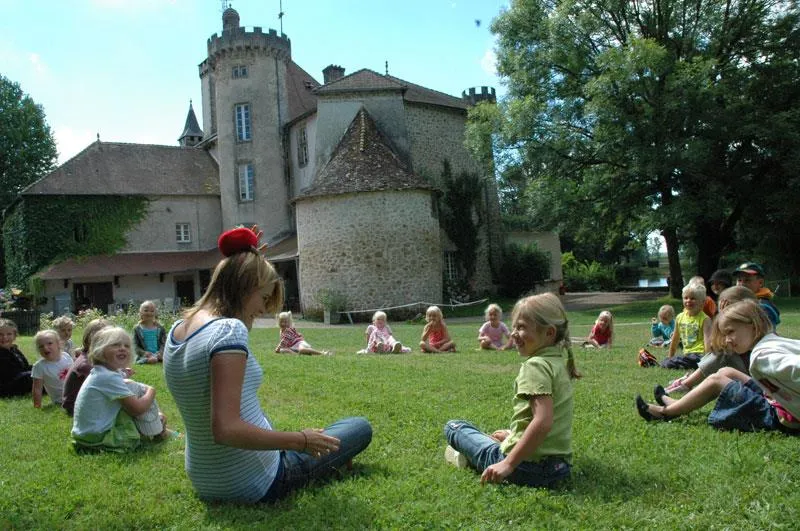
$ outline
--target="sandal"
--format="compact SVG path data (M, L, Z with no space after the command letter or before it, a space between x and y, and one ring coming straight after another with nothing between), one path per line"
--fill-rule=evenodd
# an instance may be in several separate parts
M657 403L662 406L668 405L663 401L664 396L668 396L668 394L662 385L658 384L654 388L654 398Z
M636 404L637 410L640 416L645 420L649 422L652 421L667 421L672 418L662 414L662 416L656 416L651 413L649 409L649 406L640 395L637 395L636 400Z

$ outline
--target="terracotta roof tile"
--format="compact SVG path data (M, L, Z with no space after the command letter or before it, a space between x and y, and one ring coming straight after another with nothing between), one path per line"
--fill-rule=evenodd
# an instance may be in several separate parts
M401 84L405 85L407 89L404 95L406 101L430 104L457 108L466 110L469 106L467 102L462 98L453 96L442 92L437 91L388 75L387 78Z
M362 107L353 120L335 150L329 162L319 170L312 186L298 196L295 200L316 196L387 190L424 189L434 189L425 179L410 172L384 140L370 114Z
M23 195L219 195L219 177L217 165L206 151L198 148L104 142L96 141L77 155L23 191Z

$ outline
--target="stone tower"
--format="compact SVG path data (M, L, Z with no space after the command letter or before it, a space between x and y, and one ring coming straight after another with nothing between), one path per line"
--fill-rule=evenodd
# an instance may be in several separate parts
M292 223L288 202L282 130L288 118L288 105L286 85L287 65L291 59L291 46L288 38L271 29L265 34L259 26L249 31L239 25L239 14L229 7L223 14L223 28L221 36L213 34L207 43L208 56L199 66L203 103L204 141L219 164L221 206L223 227L228 228L238 224L259 224L268 243L291 231Z

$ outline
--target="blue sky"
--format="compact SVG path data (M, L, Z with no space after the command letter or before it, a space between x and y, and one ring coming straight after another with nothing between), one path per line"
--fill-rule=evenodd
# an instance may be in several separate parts
M97 133L105 141L176 145L192 98L200 121L200 85L197 66L206 56L206 40L214 33L221 33L222 0L0 0L0 73L19 84L43 108L58 143L59 162L64 162L95 140ZM383 73L385 60L389 62L389 74L455 96L471 86L491 85L502 95L503 88L494 70L494 39L489 30L490 21L508 4L507 0L408 0L401 2L382 0L283 0L283 31L292 41L292 59L321 83L323 68L330 64L342 65L348 74L365 67ZM279 0L237 0L230 3L239 12L241 26L279 29Z

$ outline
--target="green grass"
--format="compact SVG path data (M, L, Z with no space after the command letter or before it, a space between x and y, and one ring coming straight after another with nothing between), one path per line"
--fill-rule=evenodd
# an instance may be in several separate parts
M649 336L649 319L663 301L614 308L617 325L615 347L610 351L576 350L578 364L585 376L575 385L574 478L560 490L549 491L506 485L480 486L476 473L451 467L443 461L442 425L451 418L466 418L486 430L508 426L512 385L520 362L515 352L475 352L474 340L480 321L449 323L461 351L455 354L354 355L363 343L363 325L301 329L314 347L335 349L334 357L296 357L272 354L278 329L253 330L251 340L266 377L260 393L265 409L278 429L295 430L308 426L320 426L346 415L365 415L375 428L372 445L357 459L354 476L337 482L315 485L271 507L206 504L196 498L184 470L183 441L164 443L130 454L75 455L68 442L71 420L53 405L34 411L30 398L0 401L0 528L128 529L133 528L216 529L245 528L436 528L501 529L566 528L759 529L795 526L799 516L797 500L797 439L778 434L721 433L705 425L710 406L675 422L647 424L637 416L632 399L639 392L648 398L655 383L665 383L680 373L658 369L639 369L635 353ZM165 385L160 367L137 367L136 379L155 386L162 409L180 431L182 423ZM800 338L800 303L781 299L782 334ZM572 336L587 334L597 310L570 313ZM399 340L416 344L421 325L391 324ZM33 360L32 339L23 336L18 343Z

